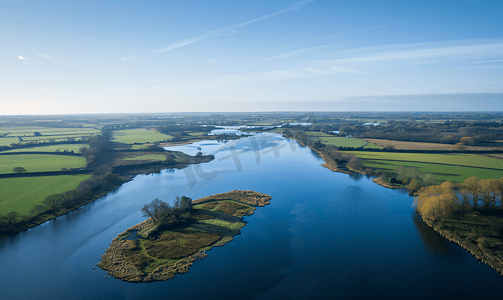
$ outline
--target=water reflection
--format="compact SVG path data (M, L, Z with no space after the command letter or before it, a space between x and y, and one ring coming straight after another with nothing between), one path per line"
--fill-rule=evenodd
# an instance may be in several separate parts
M424 246L427 251L431 253L442 255L446 255L450 253L450 247L448 242L432 229L422 221L422 218L415 212L411 213L412 219L414 224Z
M357 181L361 180L364 176L363 174L355 172L351 172L353 173L349 173L349 177L355 181Z

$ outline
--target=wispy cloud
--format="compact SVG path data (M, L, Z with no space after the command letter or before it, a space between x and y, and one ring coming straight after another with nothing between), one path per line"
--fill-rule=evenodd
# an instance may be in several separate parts
M49 54L45 54L37 53L37 57L38 56L48 61L59 64L67 64L67 63L58 59L57 59L50 55Z
M216 64L217 63L217 59L209 59L208 62L210 64Z
M334 66L331 68L334 72L339 73L348 73L355 74L359 73L358 71L351 69L339 66Z
M282 14L300 9L309 3L317 0L304 0L302 1L296 2L283 9L271 14L248 21L236 25L221 29L217 30L210 31L200 36L179 41L176 42L167 47L156 50L155 52L158 53L164 52L180 48L197 42L204 39L219 37L234 34L238 31L234 29L269 18Z
M299 55L309 51L318 49L323 48L332 47L336 45L325 45L323 46L318 46L301 49L300 49L282 54L268 58L265 59L268 60L274 60L291 57Z
M27 59L20 55L19 54L18 59L23 60L27 60Z
M122 61L130 61L135 62L140 64L152 66L152 64L148 63L138 59L132 57L128 57L126 58L121 58Z
M321 74L326 75L330 75L333 73L331 72L326 71L313 68L308 67L307 70L313 73Z
M421 44L413 44L395 45L395 47L401 50L390 50L379 51L379 48L376 48L363 55L334 59L326 61L330 63L339 64L359 62L374 62L387 61L410 60L414 59L443 58L456 57L467 58L482 57L487 58L502 57L503 49L503 42L498 42L494 43L483 43L467 45L442 45L429 43ZM351 52L362 52L360 49L356 49ZM383 48L390 48L390 46L383 46Z

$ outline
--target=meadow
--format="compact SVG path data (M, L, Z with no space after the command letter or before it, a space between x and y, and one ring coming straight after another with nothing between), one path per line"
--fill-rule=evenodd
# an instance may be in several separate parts
M0 197L0 214L4 215L13 211L25 216L37 205L41 205L46 196L64 192L75 189L81 181L88 179L92 175L62 175L60 176L26 177L20 178L6 178L0 179L0 193L3 197Z
M398 161L374 160L361 160L362 164L366 167L382 170L386 172L393 172L398 166L417 167L421 172L434 174L438 180L445 181L450 181L459 183L470 177L477 177L480 179L489 179L493 178L498 179L503 177L503 170L490 170L473 167L449 165L443 165L427 163Z
M25 168L27 172L36 172L59 171L64 167L68 169L73 168L81 168L86 166L86 160L82 157L58 155L30 154L21 154L19 155L0 155L0 174L10 173L14 173L13 168L17 167L21 167Z
M5 151L2 152L4 153L17 152L57 152L59 149L59 152L64 152L65 150L69 152L72 151L75 153L80 153L79 149L82 147L88 147L88 145L86 144L58 144L60 145L41 146L37 147L23 148L14 149Z
M145 129L129 129L125 130L118 130L113 132L113 141L123 143L129 144L138 143L151 143L169 140L173 138L173 136L160 133L159 132Z
M382 152L368 152L360 151L356 152L346 151L341 151L344 153L351 153L365 160L392 160L429 163L436 163L453 165L458 166L464 166L484 168L500 169L503 170L503 160L475 154L439 154L417 153L404 153Z
M166 156L162 154L152 154L148 155L140 155L131 157L123 158L123 160L155 160L162 161L166 160Z
M339 147L348 147L357 148L361 147L368 148L376 148L380 149L383 147L368 142L363 140L353 138L343 137L334 136L329 134L317 132L305 132L309 137L315 139L319 138L323 144L332 145Z
M100 133L101 131L97 129L88 127L86 128L60 128L19 126L21 127L0 127L0 135L6 134L5 136L0 138L0 146L9 146L14 143L19 143L23 144L35 142L37 143L50 142L54 141L57 142L65 141L69 139L73 139L78 141ZM39 133L41 135L35 135L35 132Z

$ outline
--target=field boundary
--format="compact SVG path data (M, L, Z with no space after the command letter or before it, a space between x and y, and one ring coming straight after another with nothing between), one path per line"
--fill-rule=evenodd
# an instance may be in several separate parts
M77 175L88 174L92 173L92 170L88 169L82 169L84 170L80 170L58 171L37 172L15 173L0 174L0 179L5 178L12 178L31 177L48 176L69 175Z
M36 151L38 152L33 151L31 152L10 152L6 153L4 152L0 152L0 155L23 155L27 154L48 155L55 155L72 156L76 156L80 157L81 155L80 153L70 152L44 152Z

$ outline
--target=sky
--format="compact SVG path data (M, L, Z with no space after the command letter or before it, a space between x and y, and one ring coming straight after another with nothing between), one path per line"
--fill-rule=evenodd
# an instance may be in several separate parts
M2 0L0 4L0 115L104 113L121 113L283 111L503 111L503 1L402 1L278 0L274 1L184 0L146 1L44 1Z

